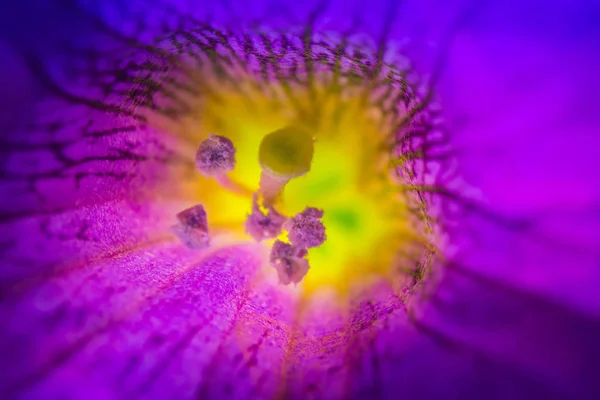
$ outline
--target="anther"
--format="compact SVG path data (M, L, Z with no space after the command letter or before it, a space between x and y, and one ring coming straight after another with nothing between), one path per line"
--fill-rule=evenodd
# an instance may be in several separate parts
M208 229L207 215L203 205L196 205L180 212L176 216L179 224L174 225L171 230L188 248L198 250L206 248L210 245L210 239Z
M307 253L305 249L298 248L290 244L277 240L273 245L271 249L270 260L271 265L277 270L280 283L286 285L292 283L296 284L300 282L308 272L309 266L308 260L305 257Z
M235 148L231 140L225 137L211 134L208 139L204 140L200 145L196 154L196 164L199 171L204 175L208 177L215 177L233 170L235 166Z
M200 173L207 177L215 179L223 188L240 195L248 196L252 194L252 191L229 177L227 173L234 169L236 163L235 156L236 150L231 140L225 137L211 134L208 139L204 140L200 145L196 154L196 164Z
M288 238L293 245L302 248L310 248L320 246L326 239L325 228L321 220L323 216L323 211L312 207L308 207L302 212L287 221L284 227L288 232Z
M261 241L265 239L275 238L281 233L283 225L286 221L286 217L278 213L275 209L268 205L266 215L261 209L258 203L258 196L254 194L253 201L252 212L248 217L245 224L245 231L257 241Z

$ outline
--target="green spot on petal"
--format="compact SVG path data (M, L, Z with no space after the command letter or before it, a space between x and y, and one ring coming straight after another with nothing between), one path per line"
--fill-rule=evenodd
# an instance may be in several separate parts
M342 229L348 232L355 232L359 229L360 225L360 217L357 212L357 210L349 209L339 209L333 208L330 213L330 220Z

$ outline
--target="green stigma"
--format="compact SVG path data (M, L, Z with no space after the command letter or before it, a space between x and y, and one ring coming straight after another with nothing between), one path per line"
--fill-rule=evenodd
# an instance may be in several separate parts
M291 179L306 174L310 169L314 151L313 138L309 133L302 129L297 127L287 127L273 132L265 136L260 144L259 153L259 161L262 168L271 174L283 178Z

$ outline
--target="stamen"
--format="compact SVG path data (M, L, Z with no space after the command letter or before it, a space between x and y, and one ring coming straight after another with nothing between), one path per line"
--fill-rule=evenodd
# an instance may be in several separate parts
M288 232L288 238L293 245L300 248L310 248L320 246L326 240L325 227L320 219L323 217L323 211L312 207L308 207L302 212L287 221L284 227Z
M307 273L309 268L308 260L304 258L307 254L306 249L298 248L290 244L277 240L272 247L270 257L270 263L277 271L280 283L286 285L287 285L293 282L296 285L302 280Z
M237 194L245 196L250 196L252 191L240 183L235 181L226 174L233 170L236 164L235 155L236 150L231 140L225 137L211 134L208 139L204 140L200 145L196 154L196 164L200 173L207 177L213 178L225 189Z
M265 136L261 142L259 152L259 160L262 170L259 188L259 192L266 204L271 205L275 203L282 192L285 185L292 179L305 174L310 170L314 149L312 136L302 128L296 127L287 127L271 133Z
M270 206L267 206L267 215L262 211L258 203L258 196L254 194L252 212L248 217L245 224L245 231L257 241L261 241L265 239L275 238L281 233L283 225L286 221L286 217L278 213L275 209Z
M207 215L203 205L196 205L181 212L176 215L178 223L171 228L172 233L176 235L188 248L199 250L207 248L210 244L210 239L208 229Z

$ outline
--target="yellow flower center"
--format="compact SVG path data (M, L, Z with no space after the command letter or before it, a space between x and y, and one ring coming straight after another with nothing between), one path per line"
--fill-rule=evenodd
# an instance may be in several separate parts
M289 101L253 88L252 78L247 77L239 83L244 91L220 90L218 99L205 98L194 119L193 131L187 133L199 143L213 133L230 138L236 147L236 169L230 173L231 178L254 191L258 190L261 173L265 167L278 174L298 176L287 182L278 210L288 216L295 215L309 206L324 210L323 222L326 229L327 240L320 246L308 250L310 269L300 286L304 292L311 293L322 288L333 289L342 295L352 286L391 275L393 271L395 254L402 246L402 239L412 228L407 216L405 200L399 193L391 173L390 160L381 126L385 122L376 107L365 103L359 92L354 96L347 93L344 99L328 94L332 88L327 85L318 86L312 94L295 91L295 100L318 106L318 110L299 116ZM223 189L210 179L198 175L197 185L190 189L207 211L210 228L213 234L235 235L236 240L252 240L244 231L244 221L252 209L248 198ZM295 124L302 124L310 129L314 140L314 152L305 132L286 128ZM270 88L274 93L283 89L274 83Z

